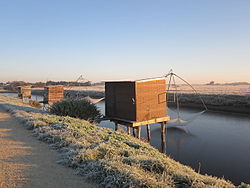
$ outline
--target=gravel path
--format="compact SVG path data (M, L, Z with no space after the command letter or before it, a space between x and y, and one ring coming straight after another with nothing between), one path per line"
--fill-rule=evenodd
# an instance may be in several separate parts
M58 159L58 153L55 151L49 149L48 145L37 140L33 137L31 132L27 130L18 122L14 119L0 107L0 188L13 188L17 187L34 188L64 188L93 187L93 185L88 184L83 181L80 176L73 175L73 170L65 167L56 163Z

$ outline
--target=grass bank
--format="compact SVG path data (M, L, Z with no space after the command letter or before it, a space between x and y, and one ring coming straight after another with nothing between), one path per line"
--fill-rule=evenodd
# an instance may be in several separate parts
M225 95L219 94L200 94L201 97L204 101L209 110L236 113L246 114L250 115L250 95L229 95L223 94ZM204 109L203 105L198 95L194 94L181 94L179 97L179 102L181 107L196 108L202 108ZM173 99L173 95L171 94L169 95L170 99ZM169 102L169 106L173 105Z
M67 117L52 115L41 110L35 109L17 99L0 96L0 105L10 112L25 125L28 129L32 130L34 135L40 140L48 143L50 147L59 151L61 155L60 163L75 169L75 172L88 181L97 184L101 187L235 187L233 184L226 180L196 173L193 169L181 164L166 156L148 144L129 136L124 133L111 130L106 128L102 128L83 120ZM243 184L237 187L248 187Z

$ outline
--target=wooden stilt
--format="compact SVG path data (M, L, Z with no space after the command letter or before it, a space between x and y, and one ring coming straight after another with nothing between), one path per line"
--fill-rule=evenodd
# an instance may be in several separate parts
M119 130L118 129L118 123L115 123L115 131Z
M165 130L166 140L166 152L164 153L167 153L167 147L168 149L167 144L167 137L168 139L167 130L167 125L168 127L167 122L165 122L165 125L166 129L165 127L166 132Z
M137 138L140 139L141 135L141 126L138 126L137 129Z
M134 127L132 128L133 132L133 136L136 137L135 128Z
M151 138L150 125L149 124L146 125L147 129L147 134L148 142L152 141L151 140Z
M161 145L162 149L162 153L166 153L166 124L167 123L163 122L161 124L161 143L162 141Z
M127 126L127 132L129 136L130 134L130 128L131 127Z

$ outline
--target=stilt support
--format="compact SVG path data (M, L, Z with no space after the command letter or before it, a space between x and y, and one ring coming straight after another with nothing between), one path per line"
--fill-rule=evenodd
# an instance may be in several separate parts
M111 122L112 120L115 124L115 130L118 130L118 126L119 124L122 125L127 126L127 132L129 136L131 133L131 129L129 128L132 128L132 132L133 136L138 138L139 140L141 137L141 126L147 125L146 126L147 132L147 136L148 142L151 142L151 136L150 125L153 124L157 123L161 125L161 149L163 153L166 153L167 149L167 123L170 119L169 115L164 117L162 117L144 121L138 121L140 122L134 121L133 121L117 118L110 119Z
M147 134L148 142L150 143L151 142L151 138L150 125L148 124L146 125L147 129Z
M137 138L140 139L141 135L141 126L138 126L137 129Z
M115 131L119 130L118 129L118 123L115 123Z
M127 132L129 136L130 134L130 128L131 127L127 126Z
M166 153L166 122L162 122L161 125L161 143L162 141L161 145L162 149L162 153Z
M133 132L133 136L136 137L135 128L134 127L132 128Z

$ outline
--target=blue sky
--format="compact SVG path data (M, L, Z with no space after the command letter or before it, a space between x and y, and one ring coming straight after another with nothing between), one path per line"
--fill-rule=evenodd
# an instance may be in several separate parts
M81 1L73 0L0 0L0 81L17 80L35 81L58 80L74 80L82 74L88 79L96 81L100 80L133 79L160 76L166 74L170 69L193 83L206 83L212 80L217 82L250 81L250 0L177 0L173 1L161 0L98 0Z

